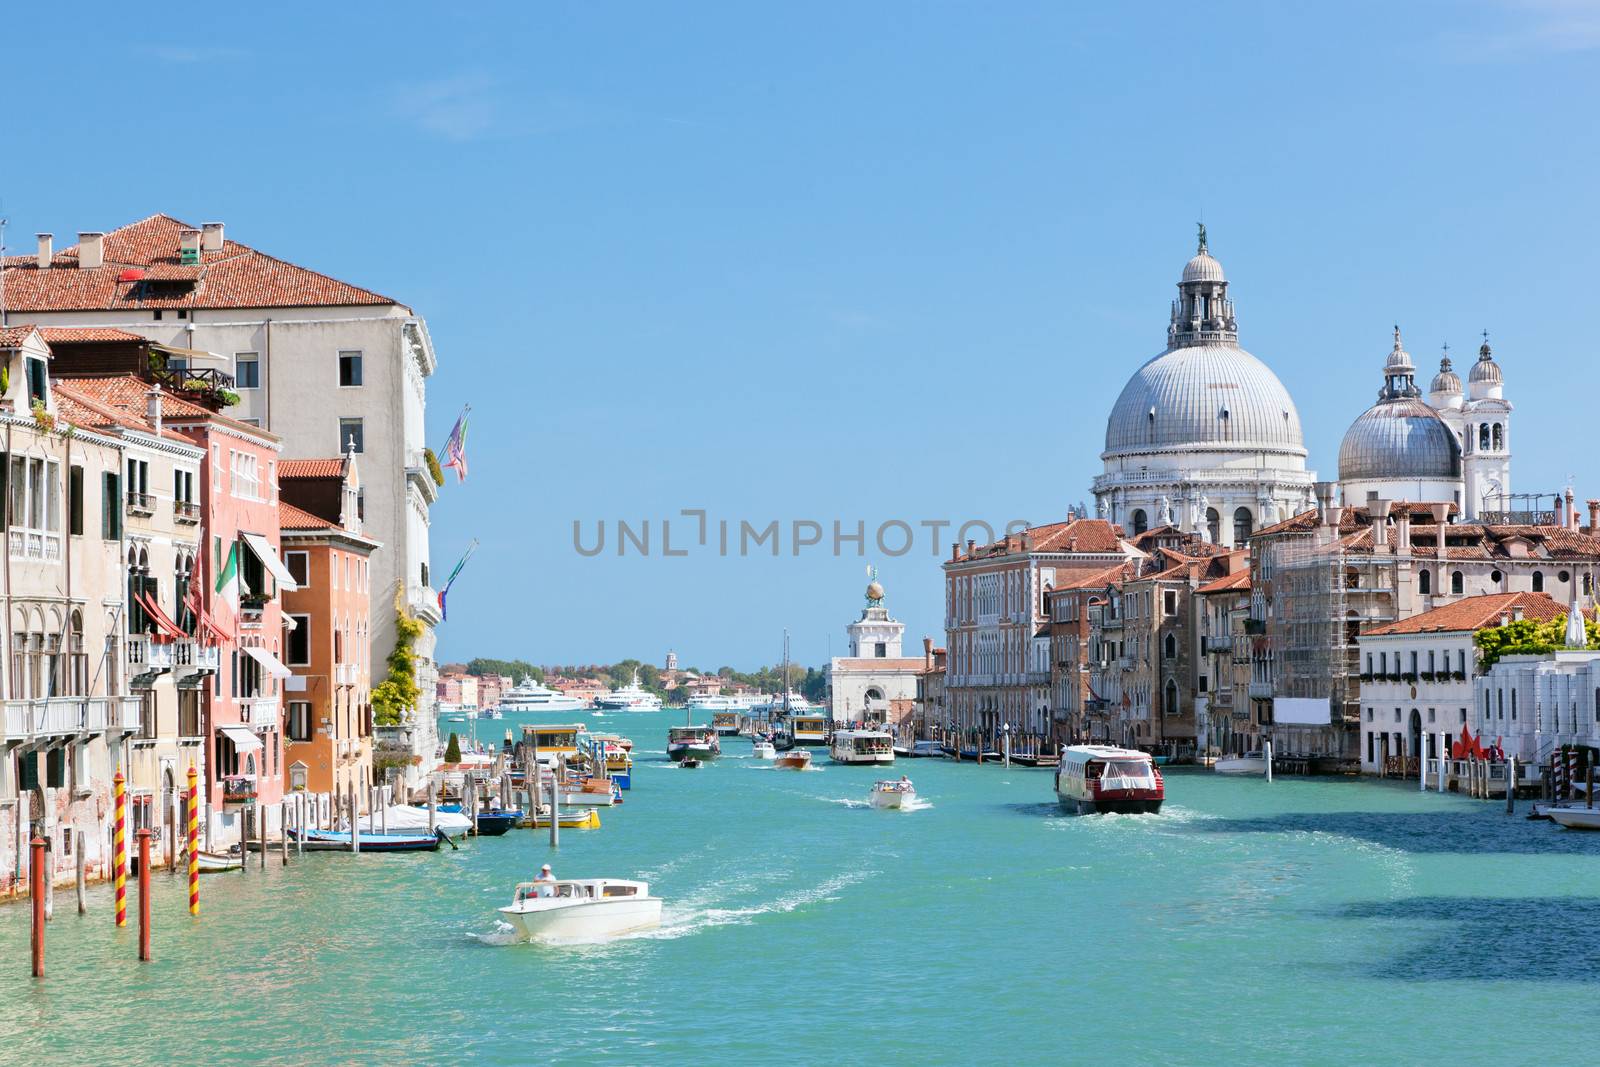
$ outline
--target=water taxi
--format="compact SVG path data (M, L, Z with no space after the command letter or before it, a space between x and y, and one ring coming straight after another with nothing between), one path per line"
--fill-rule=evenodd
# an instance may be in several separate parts
M893 764L895 757L892 738L888 733L876 730L839 730L833 734L830 746L830 758L836 763L883 765Z
M602 937L655 928L659 925L662 911L662 899L650 896L648 882L613 879L583 879L546 882L527 882L517 885L511 905L499 909L500 914L526 939Z
M760 738L753 741L751 754L752 758L770 760L776 758L777 752L771 741L764 738Z
M711 727L700 725L669 728L668 755L673 762L680 762L687 758L710 759L720 755L720 744L717 733Z
M1217 758L1212 768L1215 773L1237 775L1266 775L1266 760L1262 752L1250 752L1242 755Z
M809 750L801 748L793 748L778 755L774 762L774 766L781 769L806 770L811 766L812 758Z
M872 807L887 809L902 809L916 800L916 794L913 784L908 778L903 777L898 780L880 780L874 784L869 800Z
M1055 778L1055 788L1061 809L1070 813L1156 813L1164 801L1164 781L1149 754L1140 751L1106 746L1082 745L1065 748Z

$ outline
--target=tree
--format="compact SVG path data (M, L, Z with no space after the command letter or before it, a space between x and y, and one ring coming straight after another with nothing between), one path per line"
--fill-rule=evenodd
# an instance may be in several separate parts
M456 732L452 731L449 738L443 762L450 764L459 764L461 760L461 751L459 738Z
M544 670L522 659L507 660L479 657L471 660L466 667L467 673L476 676L506 676L518 681L525 677L531 677L537 682L543 683L545 676Z
M1479 630L1473 637L1478 648L1480 669L1486 670L1504 656L1525 654L1543 655L1565 647L1566 614L1546 621L1523 619ZM1585 630L1588 649L1600 650L1600 624L1586 619Z

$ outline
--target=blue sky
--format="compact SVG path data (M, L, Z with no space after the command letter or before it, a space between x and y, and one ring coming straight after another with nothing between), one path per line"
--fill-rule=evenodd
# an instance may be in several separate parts
M274 9L108 7L86 23L78 8L30 6L10 19L10 160L0 185L13 250L39 230L106 229L157 211L227 222L230 237L406 300L428 318L441 361L429 398L435 448L463 402L474 405L470 481L446 489L433 522L435 570L444 572L472 536L484 545L454 591L440 658L488 654L562 662L679 656L705 668L775 660L785 626L803 663L840 651L872 561L914 646L942 624L942 585L931 539L919 529L914 554L781 555L660 557L660 521L688 507L751 523L1051 519L1088 497L1108 411L1127 375L1163 346L1167 304L1202 215L1233 286L1243 345L1272 365L1298 401L1314 467L1331 478L1343 428L1372 401L1393 322L1429 371L1444 341L1465 361L1489 328L1513 404L1514 488L1556 490L1575 474L1580 497L1600 494L1591 448L1598 227L1594 205L1600 6L1588 0L1347 4L570 4L311 6ZM653 524L652 557L576 554L572 522Z

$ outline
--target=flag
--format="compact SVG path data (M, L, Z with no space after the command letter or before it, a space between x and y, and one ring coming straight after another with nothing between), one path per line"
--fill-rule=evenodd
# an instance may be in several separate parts
M215 589L216 594L226 603L233 614L237 617L241 593L246 591L239 570L239 544L235 541L230 547L227 557L221 569Z
M480 543L475 538L469 545L463 555L449 575L438 595L442 621L447 619L446 597L451 587Z
M469 405L464 407L455 424L444 447L444 467L453 469L457 472L458 484L466 479L468 467L465 451L470 409Z

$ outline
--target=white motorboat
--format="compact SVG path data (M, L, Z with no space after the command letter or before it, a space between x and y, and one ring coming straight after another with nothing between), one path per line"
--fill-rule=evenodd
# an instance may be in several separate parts
M913 785L909 778L902 777L898 780L880 780L874 784L869 800L871 807L889 809L903 809L916 800L916 793Z
M1215 773L1238 775L1266 775L1266 760L1262 752L1250 752L1242 755L1218 758L1212 768Z
M836 763L853 764L889 765L894 762L893 738L886 732L875 730L839 730L834 732L830 746L830 758Z
M511 905L498 909L505 921L514 927L524 939L585 939L611 936L655 928L661 923L662 899L650 896L647 882L613 879L582 879L547 882L525 882L517 885Z
M589 807L614 806L617 796L617 791L610 779L600 778L590 778L578 783L563 783L559 789L562 807Z
M752 758L767 760L776 759L777 751L771 742L763 739L752 742Z
M1540 810L1552 820L1567 829L1582 830L1600 830L1600 808L1592 808L1575 805L1560 805Z
M660 697L640 687L638 683L638 673L635 669L629 686L613 689L608 693L595 699L596 707L608 710L641 711L654 711L662 708L662 701Z
M535 713L579 710L584 707L584 702L579 699L541 685L530 678L524 677L519 683L504 693L496 707L499 712Z

